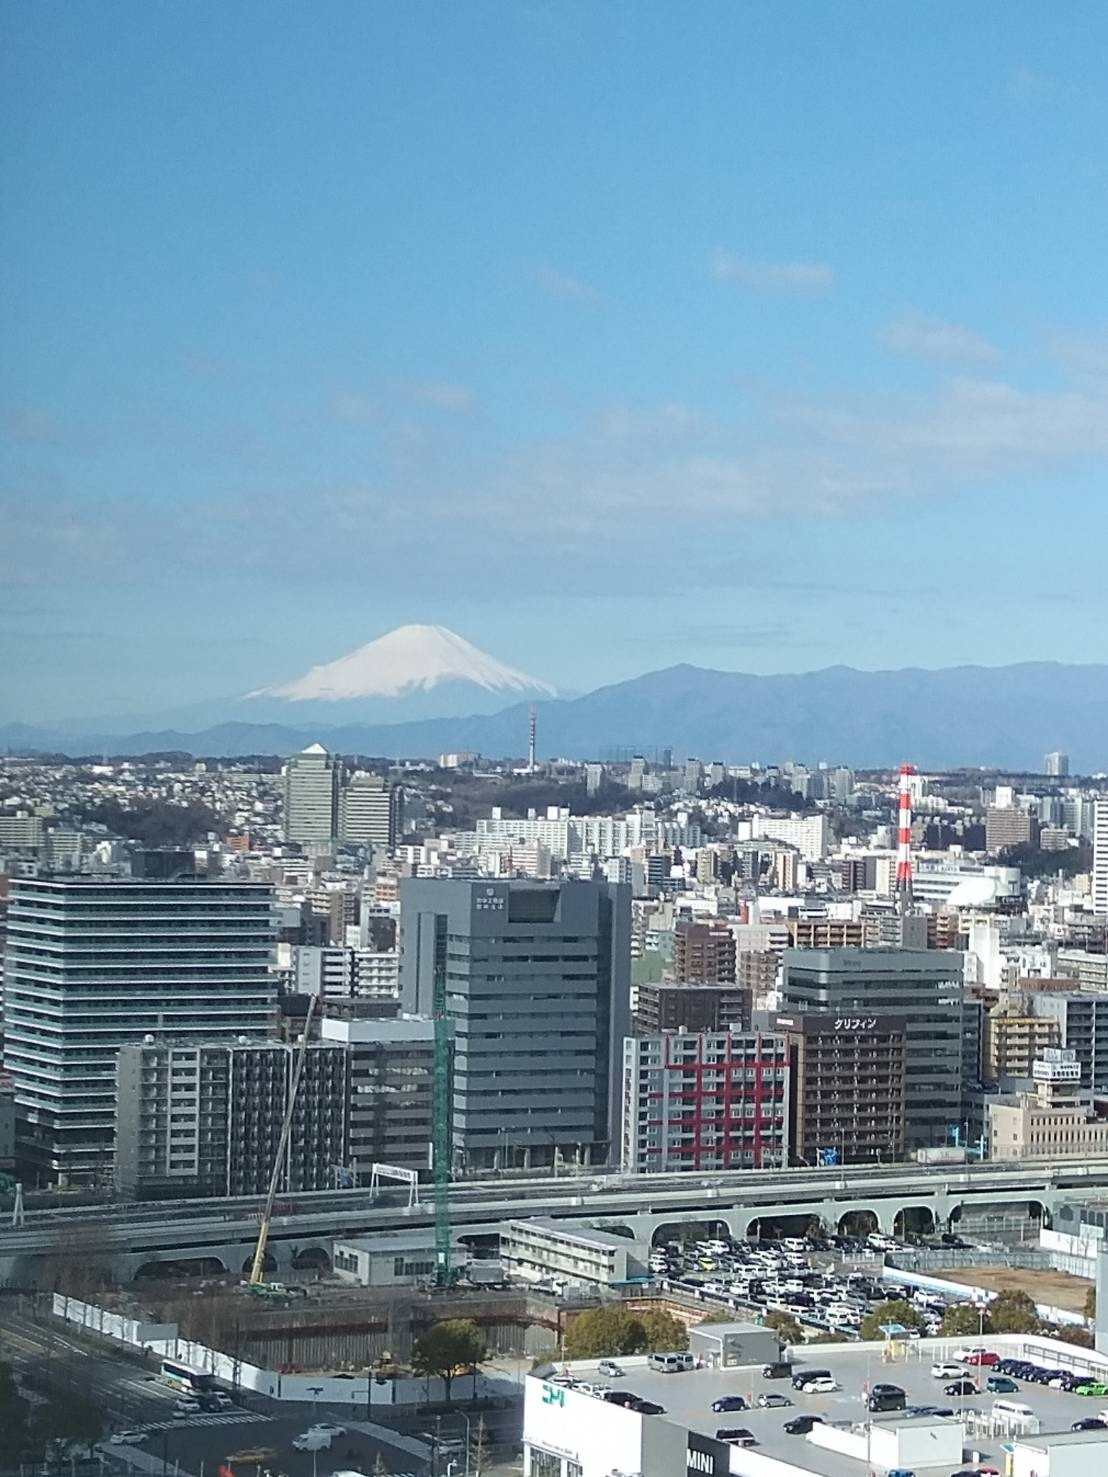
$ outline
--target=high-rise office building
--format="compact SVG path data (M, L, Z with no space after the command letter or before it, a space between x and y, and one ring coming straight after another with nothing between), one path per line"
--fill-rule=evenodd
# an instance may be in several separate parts
M161 882L40 877L12 881L6 949L4 1065L16 1084L17 1152L28 1180L65 1186L107 1182L113 1164L117 1050L126 1043L201 1037L265 1037L275 1026L276 991L270 964L274 938L272 895L268 884L188 879Z
M323 1019L320 1030L323 1041L341 1044L348 1052L350 1092L345 1162L358 1183L368 1183L374 1161L416 1170L425 1176L429 1171L432 1130L434 1047L432 1020L404 1016L393 1019Z
M1045 754L1043 771L1046 776L1055 777L1064 777L1069 775L1070 771L1069 755L1062 751L1052 751Z
M321 744L313 743L299 753L288 758L284 771L284 833L287 840L308 847L329 847L338 835L338 806L340 766L335 759Z
M399 787L390 785L384 777L375 773L356 770L342 788L339 805L339 824L341 840L348 845L370 846L384 850L392 850L397 844L401 829L401 792Z
M1094 913L1101 917L1108 915L1108 800L1097 799L1094 806L1093 825L1093 850L1092 903Z
M888 1017L904 1018L904 1138L906 1150L947 1145L962 1122L963 1031L962 1010L962 966L959 954L934 950L845 948L821 950L784 951L783 1013L791 1017L818 1014L840 1023L839 1029L858 1031L868 1021Z
M548 883L407 879L401 881L401 1001L408 1014L432 1015L435 971L444 971L447 1012L453 1035L452 1133L456 1167L467 1172L508 1165L549 1166L564 1162L604 1163L618 1135L623 1039L629 1029L630 895L626 885L579 881Z
M1056 1023L1058 1036L1049 1044L1062 1046L1073 1051L1082 1071L1082 1084L1098 1097L1108 1096L1108 993L1093 991L1048 990L1035 992L1029 996L1037 1016Z

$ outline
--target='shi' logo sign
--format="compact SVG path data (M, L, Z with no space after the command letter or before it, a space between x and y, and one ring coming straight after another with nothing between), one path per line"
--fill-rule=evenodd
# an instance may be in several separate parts
M564 1408L564 1390L558 1388L547 1383L544 1387L543 1403L549 1405L557 1405Z

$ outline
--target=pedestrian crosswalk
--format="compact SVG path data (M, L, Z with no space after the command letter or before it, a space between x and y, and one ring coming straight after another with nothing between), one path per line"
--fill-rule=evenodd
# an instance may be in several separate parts
M238 1412L219 1412L192 1414L183 1419L173 1419L144 1423L133 1428L149 1433L166 1430L188 1430L203 1426L207 1427L248 1424L269 1421L271 1417L250 1412L236 1411Z

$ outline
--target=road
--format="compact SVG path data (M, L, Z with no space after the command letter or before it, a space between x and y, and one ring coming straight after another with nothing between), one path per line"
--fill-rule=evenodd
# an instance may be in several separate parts
M94 1398L105 1412L108 1431L143 1429L148 1437L139 1447L110 1447L113 1456L125 1460L133 1453L135 1477L215 1477L218 1467L229 1460L236 1477L253 1477L258 1468L293 1477L327 1477L338 1469L372 1474L379 1454L388 1474L429 1474L428 1442L412 1445L424 1433L448 1440L465 1437L465 1412L450 1412L439 1419L415 1408L388 1412L388 1426L355 1421L341 1411L307 1405L292 1407L249 1393L235 1410L178 1418L173 1412L178 1393L161 1384L150 1365L113 1355L93 1340L87 1342L48 1316L37 1319L29 1297L0 1298L0 1358L40 1389L44 1383L59 1391L73 1390ZM335 1441L330 1451L303 1454L292 1448L293 1439L316 1419L344 1426L349 1434ZM519 1442L520 1412L516 1409L490 1411L486 1417L489 1441L500 1445ZM262 1449L275 1453L259 1462L236 1460L234 1454ZM449 1453L441 1452L435 1477L444 1477Z

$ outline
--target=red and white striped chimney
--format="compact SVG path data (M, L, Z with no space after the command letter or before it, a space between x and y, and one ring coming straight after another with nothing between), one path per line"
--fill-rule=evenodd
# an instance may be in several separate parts
M898 814L898 834L896 888L898 898L903 902L910 900L912 893L912 816L911 777L916 773L912 764L903 764L899 771Z

